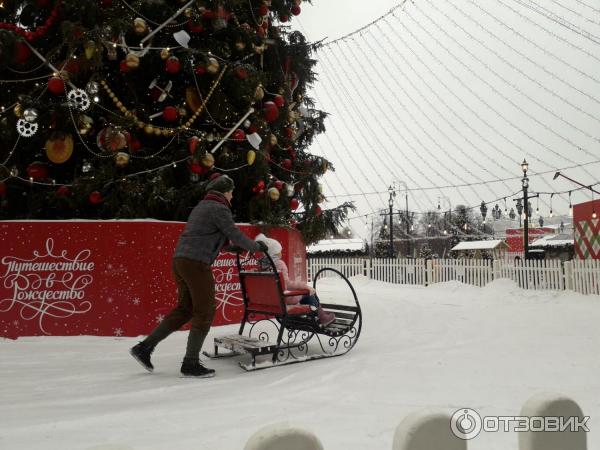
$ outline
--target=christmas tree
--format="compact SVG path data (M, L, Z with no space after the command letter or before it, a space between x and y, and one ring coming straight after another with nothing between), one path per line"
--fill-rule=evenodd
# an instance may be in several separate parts
M321 208L325 198L318 180L332 165L325 159L306 152L315 135L324 131L325 113L316 109L308 91L315 78L313 53L317 49L287 23L301 12L301 0L137 0L0 0L0 218L69 219L154 218L164 220L184 220L203 194L206 181L218 173L227 173L236 183L233 204L236 221L298 227L308 243L335 232L353 205L347 203L332 209Z

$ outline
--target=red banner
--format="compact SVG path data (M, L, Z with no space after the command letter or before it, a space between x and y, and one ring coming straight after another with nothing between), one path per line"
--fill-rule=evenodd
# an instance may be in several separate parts
M575 252L579 259L600 259L600 200L596 200L574 205L573 206L573 220L574 232Z
M178 238L185 223L145 221L7 221L0 223L0 240L3 244L0 253L0 336L14 338L21 336L50 335L89 335L134 336L148 333L170 310L176 303L176 289L171 270L171 258ZM222 253L212 266L216 284L217 312L213 325L238 324L244 312L234 254ZM269 231L270 236L279 240L284 248L283 257L289 267L290 277L306 279L306 258L305 247L298 232L284 229ZM252 239L259 232L258 228L250 225L239 226Z

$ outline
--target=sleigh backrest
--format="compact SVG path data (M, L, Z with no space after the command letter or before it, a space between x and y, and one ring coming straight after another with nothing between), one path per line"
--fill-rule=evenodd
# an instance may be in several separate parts
M272 272L240 272L240 278L245 294L246 307L248 311L255 312L268 313L279 316L284 314L285 303L283 299L283 291L280 279L279 274Z

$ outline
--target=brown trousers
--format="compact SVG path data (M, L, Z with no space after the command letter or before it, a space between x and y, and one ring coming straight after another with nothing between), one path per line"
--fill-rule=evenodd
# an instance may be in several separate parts
M191 320L191 327L188 337L185 358L198 359L204 340L210 329L216 308L214 279L210 265L197 261L185 258L173 258L173 271L178 289L178 304L161 322L144 341L149 346L153 348L161 341Z
M173 258L173 271L178 290L178 304L163 320L168 326L171 331L176 331L191 320L191 327L204 336L209 332L215 312L215 286L211 266L205 263L184 258Z

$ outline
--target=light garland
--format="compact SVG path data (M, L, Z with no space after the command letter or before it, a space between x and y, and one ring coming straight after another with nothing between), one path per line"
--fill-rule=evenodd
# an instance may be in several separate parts
M158 127L141 120L124 105L108 85L107 80L101 80L100 83L117 108L124 114L125 118L135 120L137 127L144 130L148 134L168 136L184 131L188 131L192 125L205 108L214 91L220 83L228 67L229 66L224 66L218 77L213 84L206 97L199 108L192 115L185 124L177 128Z

